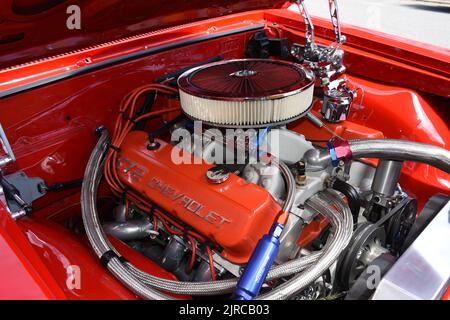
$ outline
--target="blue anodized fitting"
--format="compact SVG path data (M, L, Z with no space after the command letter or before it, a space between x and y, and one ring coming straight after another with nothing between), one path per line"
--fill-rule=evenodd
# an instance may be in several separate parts
M251 300L257 296L278 253L280 244L280 237L285 226L279 223L275 223L271 228L268 234L264 235L259 241L244 271L239 280L233 297L237 300Z
M331 158L331 160L333 167L337 167L339 163L339 160L337 156L336 152L332 143L331 142L327 142L327 147L328 147Z

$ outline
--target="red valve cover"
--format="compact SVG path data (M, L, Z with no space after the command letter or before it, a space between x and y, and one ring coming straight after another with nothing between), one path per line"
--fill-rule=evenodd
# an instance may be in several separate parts
M229 179L221 184L212 184L207 181L205 173L213 166L205 163L199 164L175 164L171 157L172 151L175 147L160 140L161 147L153 152L147 149L148 137L145 132L135 131L127 136L121 147L118 173L121 180L132 189L166 210L172 215L223 248L221 255L226 259L237 264L242 264L247 262L258 241L270 228L281 209L268 192L264 189L256 185L248 183L243 179L235 175L230 175Z

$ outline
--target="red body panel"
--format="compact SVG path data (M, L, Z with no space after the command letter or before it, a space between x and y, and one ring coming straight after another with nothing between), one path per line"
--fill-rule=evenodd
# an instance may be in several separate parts
M172 215L190 226L223 249L220 253L226 259L234 263L242 264L247 262L259 239L270 229L281 209L267 191L260 187L249 183L235 175L231 175L228 180L220 184L212 184L207 181L206 174L207 170L214 166L205 163L196 165L184 164L175 164L172 159L173 146L160 140L161 146L158 150L152 151L147 150L148 135L140 130L129 134L121 146L119 165L119 178L131 188L166 210Z
M51 299L138 299L135 295L123 286L101 265L91 249L88 240L75 235L65 228L51 221L40 219L24 219L17 223L12 220L7 212L0 210L0 250L2 258L0 262L0 272L5 276L0 279L0 299L30 299L34 300ZM116 239L111 238L110 240L116 249L131 262L145 271L166 279L177 280L174 276ZM80 277L75 281L75 274Z
M232 15L194 23L109 43L0 71L0 94L6 90L21 88L22 92L0 99L0 120L16 154L17 163L7 169L11 171L22 170L29 176L39 176L49 184L81 178L88 158L96 139L94 129L102 124L110 129L121 99L132 89L149 82L160 76L219 55L227 59L243 57L246 41L254 31L230 35L163 51L67 78L44 85L40 82L52 77L64 77L69 73L82 70L124 55L238 28L256 26L263 23L271 33L287 36L290 42L304 42L304 28L297 15L286 10L266 10ZM344 46L349 79L355 87L364 87L365 96L360 109L352 111L350 120L339 124L343 137L384 137L406 139L434 144L448 149L450 143L448 101L444 98L450 95L450 55L447 50L426 46L349 26L343 26L342 30L349 40ZM48 220L60 221L70 216L79 215L79 189L49 194L33 204L34 211L30 219L14 222L4 209L0 207L0 287L0 298L62 299L67 298L136 298L103 269L91 252L88 244ZM417 198L422 205L430 195L439 192L450 193L450 176L426 165L407 163L404 167L401 178L402 187ZM64 287L68 276L63 272L62 257L94 273L88 279L103 279L95 286L88 286L72 292ZM306 135L308 139L328 138L326 131L313 128L305 119L292 124L291 128ZM328 21L315 19L317 42L327 43L334 39ZM159 268L151 266L149 272L162 272ZM162 108L162 103L158 102L154 109ZM23 279L18 284L15 276ZM91 38L97 44L100 38ZM49 244L56 248L59 254Z
M0 5L0 68L25 62L107 42L134 35L203 19L211 18L244 11L273 7L275 3L285 2L274 0L224 0L196 1L172 0L173 1L122 0L1 0ZM80 11L79 28L68 28L67 23L73 23L74 10L73 5L79 6Z

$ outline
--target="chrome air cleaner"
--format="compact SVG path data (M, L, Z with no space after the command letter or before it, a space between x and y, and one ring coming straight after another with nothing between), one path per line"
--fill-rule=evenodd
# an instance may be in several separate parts
M182 109L187 116L195 120L200 120L215 126L224 127L260 127L285 123L300 118L308 112L312 103L314 84L314 74L298 64L281 61L258 59L241 59L217 62L194 68L181 75L178 81Z

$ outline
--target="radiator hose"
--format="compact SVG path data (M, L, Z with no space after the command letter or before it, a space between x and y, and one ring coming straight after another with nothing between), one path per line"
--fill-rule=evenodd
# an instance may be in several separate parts
M448 173L450 173L450 151L443 148L428 144L421 143L402 140L388 139L363 139L359 140L350 140L349 143L351 152L353 158L376 158L403 161L408 161L419 162L430 165Z
M331 162L334 166L341 160L359 159L362 158L373 158L393 160L418 162L430 165L450 174L450 151L443 148L428 144L421 143L402 140L390 139L363 139L346 141L338 138L333 138L328 143L328 147L329 151L327 155L320 158L320 166L326 166ZM317 161L312 153L306 161L315 164L314 161Z

